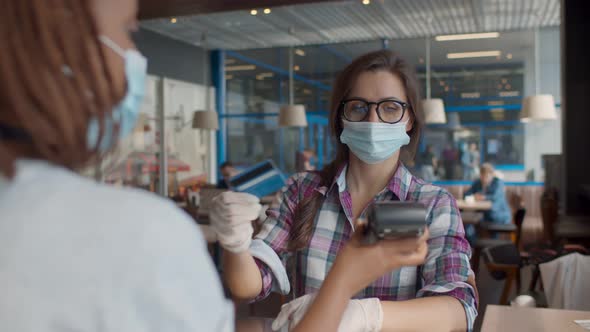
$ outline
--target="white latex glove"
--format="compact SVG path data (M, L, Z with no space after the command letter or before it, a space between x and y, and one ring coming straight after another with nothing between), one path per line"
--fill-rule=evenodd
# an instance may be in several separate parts
M212 228L216 234L218 240L223 248L234 253L239 253L248 250L252 239L253 230L252 221L257 219L260 212L261 206L257 197L250 194L227 191L213 198L211 204L209 217Z
M367 298L369 299L350 300L348 305L343 314L342 320L339 325L338 332L376 332L381 330L383 321L383 313L381 304L379 298ZM283 305L279 314L272 325L273 331L287 331L293 329L300 322L315 298L316 294L307 294Z

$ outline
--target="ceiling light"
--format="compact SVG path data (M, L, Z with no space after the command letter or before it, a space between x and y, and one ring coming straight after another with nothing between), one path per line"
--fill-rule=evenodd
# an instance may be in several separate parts
M492 109L490 110L492 118L495 121L499 121L504 119L505 113L503 108L498 108L496 109Z
M174 17L170 19L170 22L173 24L177 23L177 18Z
M534 36L534 67L535 89L535 95L526 97L523 102L520 117L523 122L530 120L538 121L539 120L553 120L557 119L557 115L554 98L551 94L540 94L540 78L541 74L540 65L541 65L540 61L539 36L538 29L535 29Z
M501 97L516 97L520 96L520 92L518 91L503 91L499 93L500 98Z
M469 93L465 92L460 94L461 98L466 99L475 99L480 98L481 94L478 92L473 92Z
M426 46L426 99L421 100L421 102L424 118L426 124L445 123L447 122L444 107L444 103L442 99L438 98L431 98L431 71L430 42L430 38L425 38Z
M545 94L543 95L536 95L527 97L524 99L521 116L521 121L526 122L532 120L552 120L557 118L557 114L555 106L555 102L552 95Z
M363 0L362 3L364 5L369 5L370 4L370 0Z
M480 33L466 34L446 35L436 36L435 39L437 41L451 41L460 40L481 39L498 38L501 34L497 32L489 32L487 33Z
M511 53L508 53L506 56L507 59L512 59L513 57Z
M215 111L195 111L193 114L192 129L199 129L218 130L219 126L218 113Z
M306 116L305 109L304 105L298 105L288 105L281 107L279 114L279 120L278 118L279 127L307 127L307 121Z
M264 14L270 14L271 13L271 9L270 8L266 8L263 10Z
M258 11L256 9L252 9L250 12L250 14L254 16L258 14Z
M263 72L265 73L261 73L257 75L256 74L256 79L259 80L265 80L263 79L273 77L273 73L269 72Z
M424 99L420 102L422 103L422 107L424 114L425 123L430 124L439 124L446 123L446 117L444 109L444 104L442 99Z
M225 71L245 71L257 69L255 65L235 65L233 66L227 66L225 67Z
M452 53L448 53L447 55L447 59L459 59L468 58L489 57L497 57L501 55L501 51L497 50L493 50L495 51L486 51L470 52Z
M301 56L305 56L306 55L304 50L300 49L295 49L294 53L297 55Z

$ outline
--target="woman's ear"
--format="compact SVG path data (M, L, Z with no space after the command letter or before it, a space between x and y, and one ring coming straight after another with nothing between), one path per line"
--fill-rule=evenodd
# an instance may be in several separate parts
M410 115L406 125L406 132L408 132L412 130L414 122L414 118L413 114L410 113Z

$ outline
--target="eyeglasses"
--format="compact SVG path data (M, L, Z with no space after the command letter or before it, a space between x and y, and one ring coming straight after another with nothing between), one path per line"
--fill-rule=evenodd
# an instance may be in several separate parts
M395 99L388 99L377 102L370 102L366 100L358 98L354 98L352 99L348 99L341 102L341 110L345 119L351 122L360 122L366 120L370 112L371 105L376 105L376 111L379 118L382 122L393 124L401 121L409 104Z

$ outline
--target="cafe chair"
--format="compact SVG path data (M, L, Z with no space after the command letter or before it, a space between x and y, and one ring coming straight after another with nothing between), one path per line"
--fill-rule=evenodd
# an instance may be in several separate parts
M590 252L589 248L579 244L563 242L559 241L555 233L555 229L559 218L559 200L557 191L553 188L547 188L543 193L540 200L542 222L543 224L543 241L539 243L530 244L523 247L521 251L521 257L525 265L533 265L533 275L529 287L530 292L534 291L540 283L540 274L539 265L550 261L556 258L570 253L577 252L586 255ZM543 288L542 282L540 287Z
M522 224L526 214L526 208L520 208L513 214L513 223L504 225L495 225L490 223L486 224L485 222L479 225L480 233L474 244L472 260L472 269L477 273L479 269L479 263L482 250L486 248L509 244L514 245L519 248L522 229ZM493 235L498 234L507 234L511 235L510 239L491 237L482 237L489 234Z
M585 255L590 255L590 250L581 246L563 245L554 248L538 247L530 248L529 252L520 251L516 245L512 243L507 243L499 245L483 248L482 255L485 264L492 277L497 280L501 280L505 279L504 286L500 300L500 305L507 305L510 292L513 283L516 283L516 289L517 293L521 293L521 268L528 266L533 266L533 273L530 285L529 284L528 294L534 297L538 303L546 303L546 301L540 294L536 292L536 286L539 281L540 270L539 265L549 262L557 258L574 253L579 253ZM544 287L541 283L541 291Z
M517 282L517 292L520 292L520 269L522 264L518 248L512 243L503 244L484 248L482 252L483 259L486 266L492 277L496 280L500 280L505 279L502 293L500 299L500 305L507 305L511 289L514 282Z
M573 253L579 253L585 255L590 255L590 250L582 245L574 244L551 245L547 244L538 244L536 245L526 246L520 253L522 266L533 266L533 272L531 281L529 285L529 292L534 292L540 282L540 272L539 265L546 263L560 257ZM543 289L542 282L539 288Z

